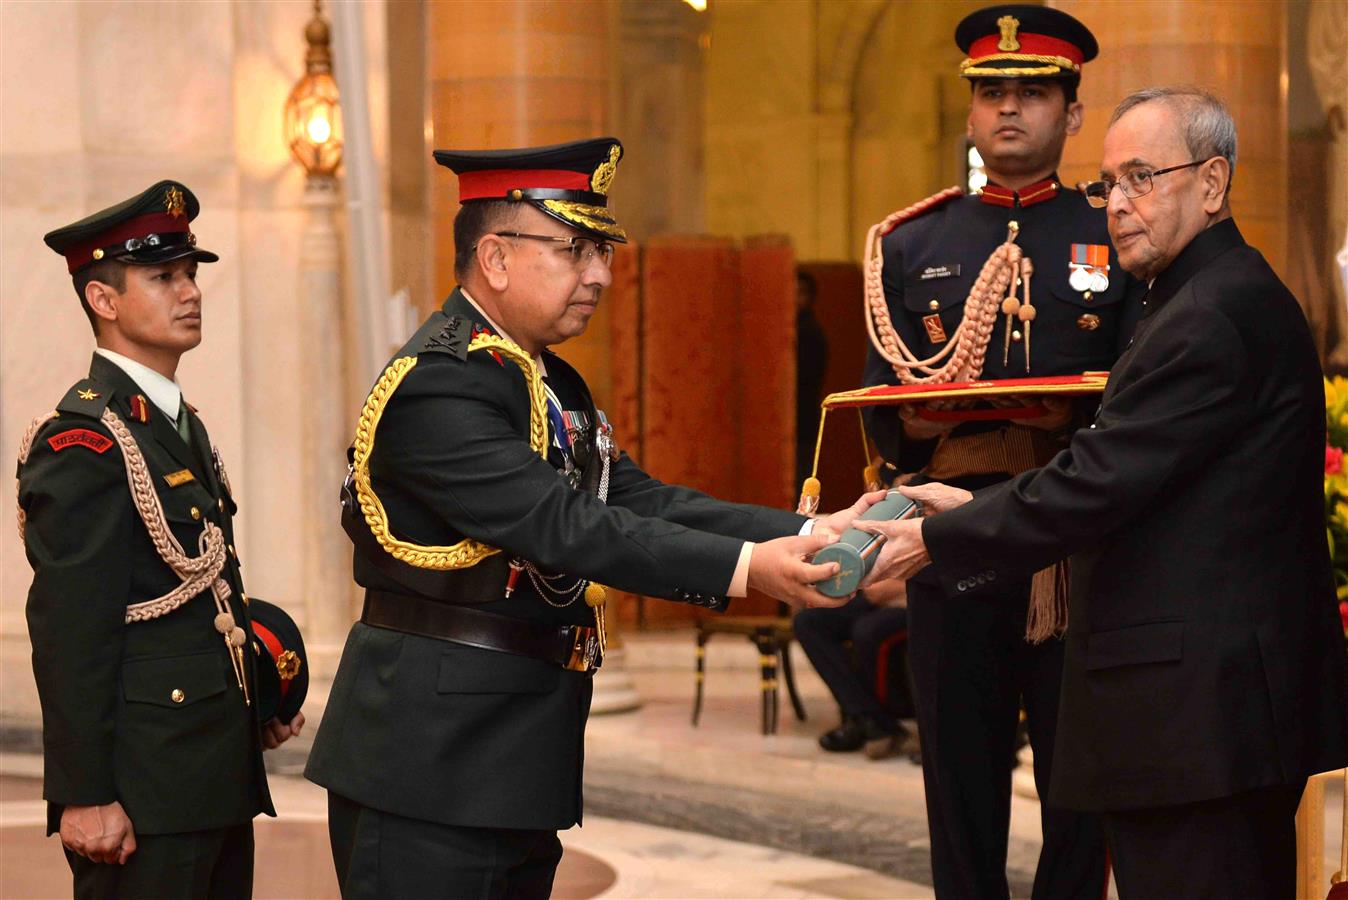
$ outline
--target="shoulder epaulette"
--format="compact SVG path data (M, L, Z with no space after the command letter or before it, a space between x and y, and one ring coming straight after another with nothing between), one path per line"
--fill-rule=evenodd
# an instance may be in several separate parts
M442 328L430 335L424 342L418 352L423 353L439 353L453 356L461 361L466 360L471 336L472 321L463 316L455 315L449 317Z
M941 207L955 199L964 196L964 192L959 186L951 186L912 205L892 214L884 220L884 226L881 230L881 235L887 235L900 225Z
M112 398L113 390L105 384L90 378L85 378L74 385L56 406L58 413L81 415L98 420Z

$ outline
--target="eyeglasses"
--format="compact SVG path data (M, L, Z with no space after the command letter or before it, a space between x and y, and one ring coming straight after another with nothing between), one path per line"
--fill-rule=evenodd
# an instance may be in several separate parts
M1114 187L1118 185L1127 199L1137 199L1151 192L1153 188L1152 179L1161 175L1202 165L1213 157L1197 161L1155 170L1138 169L1125 174L1117 181L1107 178L1102 180L1079 184L1078 188L1085 197L1089 205L1096 208L1105 208Z
M573 236L566 237L530 234L510 231L493 233L497 236L567 244L570 261L577 270L584 270L597 253L606 266L611 265L615 250L614 245L608 242L596 241L590 238Z

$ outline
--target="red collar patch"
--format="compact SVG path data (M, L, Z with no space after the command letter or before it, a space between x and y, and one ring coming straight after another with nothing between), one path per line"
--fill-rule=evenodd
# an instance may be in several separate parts
M1011 208L1017 206L1024 208L1056 197L1061 185L1054 179L1047 179L1027 186L1017 191L1002 187L989 183L979 190L979 197L983 203Z

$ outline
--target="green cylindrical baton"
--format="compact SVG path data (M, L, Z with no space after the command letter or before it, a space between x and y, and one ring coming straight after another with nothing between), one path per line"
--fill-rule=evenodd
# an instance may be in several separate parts
M836 576L815 583L817 590L826 596L837 598L847 596L857 590L860 583L871 570L885 541L882 535L865 532L849 527L836 542L821 549L812 558L813 564L838 563L840 568ZM892 489L883 500L873 505L859 520L897 520L917 517L922 514L920 503Z

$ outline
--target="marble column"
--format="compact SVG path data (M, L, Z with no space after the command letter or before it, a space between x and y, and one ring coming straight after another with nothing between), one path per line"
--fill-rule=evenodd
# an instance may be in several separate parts
M343 361L337 349L342 347L341 257L336 215L340 201L336 177L310 174L305 182L304 203L309 213L300 245L299 264L301 278L300 327L296 349L302 361L303 397L300 428L306 528L303 532L301 593L305 614L306 649L313 676L330 679L334 672L352 618L354 592L350 575L351 550L338 518L337 492L344 476L345 449L349 441L350 416L345 414Z

